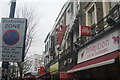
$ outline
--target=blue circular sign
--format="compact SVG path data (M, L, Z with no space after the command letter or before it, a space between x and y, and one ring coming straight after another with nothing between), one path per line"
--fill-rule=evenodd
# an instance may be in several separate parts
M5 32L3 36L3 40L5 44L9 45L13 45L17 43L19 39L19 33L15 30L9 30Z

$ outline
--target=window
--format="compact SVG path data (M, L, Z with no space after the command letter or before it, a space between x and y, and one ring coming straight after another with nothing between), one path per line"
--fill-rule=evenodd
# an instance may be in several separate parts
M89 25L93 25L95 22L95 14L94 5L88 12L89 21Z
M66 14L64 13L60 21L60 26L62 24L66 24Z
M109 0L108 2L103 2L103 15L104 13L103 17L104 17L109 14L109 12L117 3L118 2L113 2L113 0Z
M68 9L68 15L70 13L70 9Z
M117 3L118 2L110 2L110 8L113 8Z
M86 26L91 26L96 23L97 23L97 16L96 9L96 5L97 4L93 3L89 5L85 8L86 20Z
M45 46L45 53L49 52L48 51L48 41Z
M72 1L71 6L70 12L73 13L73 3Z
M73 8L72 4L70 5L69 5L68 9L66 10L66 14L65 18L66 16L66 21L65 21L67 26L68 25L70 24L70 21L72 17L73 12Z
M86 21L86 26L91 26L97 23L97 12L96 3L92 2L94 3L90 3L86 5L84 9L85 13L86 20L85 23ZM87 40L91 39L91 36L86 36L82 39L84 39L83 42ZM96 27L97 27L97 26L96 25Z
M119 11L117 7L116 6L117 2L110 2L110 9L109 13L113 13L114 14L110 14L110 18L111 17L116 20L119 18Z

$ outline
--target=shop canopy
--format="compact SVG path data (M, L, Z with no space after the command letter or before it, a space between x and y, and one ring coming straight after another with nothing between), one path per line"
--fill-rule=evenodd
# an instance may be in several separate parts
M67 72L67 73L71 73L79 71L88 69L101 66L114 63L116 58L117 58L118 54L118 52L112 52L114 53L110 53L106 55L101 56L97 58L84 62L83 62L79 64L78 64L72 68L68 71Z
M22 79L35 79L37 77L35 76L24 76L26 77L22 77Z

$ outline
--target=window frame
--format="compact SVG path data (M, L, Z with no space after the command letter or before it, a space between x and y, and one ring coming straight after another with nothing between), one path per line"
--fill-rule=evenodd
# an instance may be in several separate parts
M87 8L85 12L86 16L86 26L92 26L92 25L97 23L97 13L96 4L94 3L90 4L92 5L87 6ZM92 9L93 7L94 15L92 16L96 16L94 18L94 23L90 21L90 16L91 18L90 13Z

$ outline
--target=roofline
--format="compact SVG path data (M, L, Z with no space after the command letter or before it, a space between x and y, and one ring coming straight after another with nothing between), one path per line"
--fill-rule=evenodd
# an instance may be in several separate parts
M50 31L47 35L47 37L45 39L44 44L46 42L50 34Z

